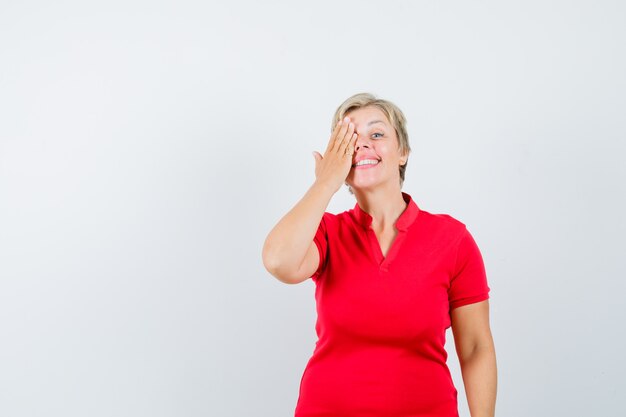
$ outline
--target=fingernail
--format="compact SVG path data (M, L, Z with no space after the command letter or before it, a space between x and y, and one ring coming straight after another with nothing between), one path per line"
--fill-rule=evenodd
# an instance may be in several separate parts
M349 117L346 116L344 119L345 122L348 122L350 120Z

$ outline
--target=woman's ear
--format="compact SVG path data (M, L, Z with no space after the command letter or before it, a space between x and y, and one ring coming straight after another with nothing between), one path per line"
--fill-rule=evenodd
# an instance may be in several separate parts
M405 154L400 157L401 166L406 164L408 160L409 154L407 151Z

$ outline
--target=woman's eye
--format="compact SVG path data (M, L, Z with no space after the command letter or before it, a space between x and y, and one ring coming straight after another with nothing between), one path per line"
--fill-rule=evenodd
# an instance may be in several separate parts
M375 133L371 136L376 137L376 135L384 136L383 135L382 133Z

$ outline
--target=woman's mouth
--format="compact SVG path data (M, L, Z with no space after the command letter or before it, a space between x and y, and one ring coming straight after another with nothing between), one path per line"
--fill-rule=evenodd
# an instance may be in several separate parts
M353 165L353 168L358 169L369 169L377 166L380 162L379 160L373 159L365 159L360 161Z

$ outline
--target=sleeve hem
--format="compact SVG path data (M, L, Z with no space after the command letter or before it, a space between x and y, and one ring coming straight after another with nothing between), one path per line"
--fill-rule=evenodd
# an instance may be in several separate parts
M311 277L311 278L315 278L315 279L321 275L323 264L324 259L323 258L323 250L320 243L319 243L317 239L314 239L314 244L315 242L318 251L319 259L318 267L314 273Z
M461 299L454 302L450 303L450 311L458 307L479 302L484 301L490 298L488 293L484 293L478 295Z

